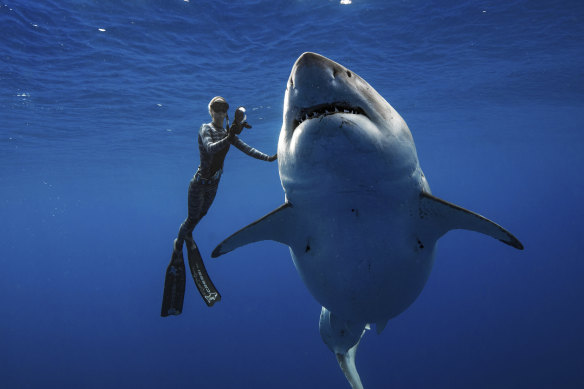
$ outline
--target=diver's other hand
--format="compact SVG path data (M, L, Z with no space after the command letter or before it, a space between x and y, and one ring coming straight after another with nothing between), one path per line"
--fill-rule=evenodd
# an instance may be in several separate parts
M274 156L269 156L267 160L269 162L275 161L277 158L277 154L272 155Z
M242 127L247 129L251 129L253 127L247 122L245 121L241 123L241 125Z

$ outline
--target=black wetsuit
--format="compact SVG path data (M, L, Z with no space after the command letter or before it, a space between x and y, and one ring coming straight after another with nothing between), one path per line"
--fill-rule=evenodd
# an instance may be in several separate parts
M188 216L182 224L178 233L177 248L182 247L185 238L191 234L195 227L209 209L215 197L222 172L224 160L231 145L233 145L248 155L257 159L268 161L270 157L248 145L235 135L230 138L227 131L222 128L217 128L210 123L207 123L202 125L199 131L198 140L200 159L200 164L196 173L190 182L188 193Z

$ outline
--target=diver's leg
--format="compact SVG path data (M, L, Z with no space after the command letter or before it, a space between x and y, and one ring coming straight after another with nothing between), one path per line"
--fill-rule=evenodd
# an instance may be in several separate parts
M209 307L221 300L221 296L215 287L208 274L198 248L190 233L189 236L185 237L188 256L188 261L192 276L199 291L205 302ZM217 191L218 183L215 184L207 185L204 191L204 199L199 220L206 214L214 199Z
M195 227L208 210L208 205L206 208L206 199L207 185L197 183L195 177L190 181L188 196L188 213L187 217L180 227L177 239L177 244L175 248L180 248L181 250L186 237L190 237Z
M203 200L203 204L201 210L201 214L200 216L201 218L206 215L214 200L218 189L219 181L218 181L214 184L208 185L204 193Z
M163 299L161 311L161 316L178 315L182 312L184 298L186 278L185 266L182 249L184 242L185 236L190 236L193 229L200 218L200 210L204 203L204 191L196 182L194 177L189 184L188 201L188 214L187 218L182 224L177 237L174 241L171 259L166 271Z

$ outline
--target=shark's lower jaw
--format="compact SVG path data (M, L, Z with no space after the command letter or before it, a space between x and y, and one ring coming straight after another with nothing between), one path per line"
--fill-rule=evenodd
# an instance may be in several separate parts
M360 107L351 106L350 104L342 102L336 102L332 103L326 103L317 105L307 108L301 109L294 119L292 128L293 130L305 121L318 118L329 115L340 114L346 114L363 115L368 117L364 110Z

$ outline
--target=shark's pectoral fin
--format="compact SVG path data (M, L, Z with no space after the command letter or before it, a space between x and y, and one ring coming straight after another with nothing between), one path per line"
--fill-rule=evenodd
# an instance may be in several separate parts
M488 219L478 214L436 197L430 194L422 192L420 195L419 216L422 221L428 223L439 237L450 230L457 229L464 229L479 232L490 236L518 249L522 250L523 246L520 241L504 228Z
M254 222L231 235L218 245L211 254L212 257L217 257L247 244L264 240L271 240L290 245L287 239L287 232L293 222L292 209L292 205L288 202Z

